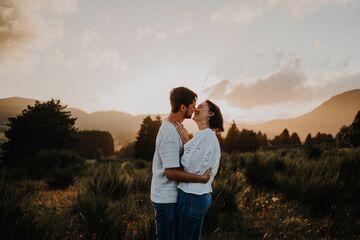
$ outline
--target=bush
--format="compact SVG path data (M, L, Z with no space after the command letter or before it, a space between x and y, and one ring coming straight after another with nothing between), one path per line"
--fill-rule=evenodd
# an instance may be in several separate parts
M74 182L75 177L77 174L73 169L69 168L70 169L56 169L52 171L49 175L46 180L46 182L50 188L57 189L62 189L66 188Z
M84 159L82 157L75 153L71 151L67 150L47 149L48 150L43 150L37 153L35 157L29 162L29 167L34 168L41 168L45 170L60 168L77 167L82 167L84 163Z
M51 149L40 151L31 161L32 165L28 167L31 177L37 179L45 179L48 184L50 188L65 188L73 183L75 177L81 173L83 167L85 162L83 158L75 153L67 150L61 150Z

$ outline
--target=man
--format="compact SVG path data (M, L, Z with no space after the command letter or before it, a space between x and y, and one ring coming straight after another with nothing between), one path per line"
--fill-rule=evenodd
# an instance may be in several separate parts
M177 189L177 182L189 182L206 183L210 177L210 171L205 172L202 176L184 172L180 167L180 157L183 146L182 139L177 131L176 126L185 120L191 118L195 108L197 96L194 92L184 87L173 88L170 94L171 113L168 116L162 123L156 138L156 144L152 167L153 175L151 185L151 199L155 212L156 230L157 240L170 240L175 239L176 233L176 206L178 190Z

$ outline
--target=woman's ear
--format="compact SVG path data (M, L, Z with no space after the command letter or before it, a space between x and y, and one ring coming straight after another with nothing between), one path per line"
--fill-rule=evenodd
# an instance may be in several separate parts
M209 115L210 117L214 116L214 112L210 111L209 110Z

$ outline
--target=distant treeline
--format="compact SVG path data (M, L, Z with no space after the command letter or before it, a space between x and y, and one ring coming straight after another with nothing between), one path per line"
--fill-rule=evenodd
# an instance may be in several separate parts
M278 135L272 139L268 139L267 135L260 131L256 132L252 130L245 129L239 130L234 121L223 139L220 135L219 139L222 150L229 153L236 152L255 152L261 148L265 149L270 148L277 148L303 146L307 148L310 156L318 157L319 147L351 147L355 148L360 146L360 110L351 125L342 127L335 137L330 134L322 133L318 132L315 136L308 134L304 143L301 142L299 136L296 132L290 133L288 129L286 128ZM155 148L156 135L161 125L161 119L158 115L155 120L152 120L150 116L147 116L142 123L135 142L129 144L120 150L120 156L124 158L140 158L151 161Z

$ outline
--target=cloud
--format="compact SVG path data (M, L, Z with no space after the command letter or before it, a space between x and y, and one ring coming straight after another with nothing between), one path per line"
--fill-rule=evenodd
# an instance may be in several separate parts
M31 30L31 24L28 20L23 9L18 6L16 1L6 0L0 0L0 57L4 57L5 53L7 53L15 48L20 47L20 44L25 41L29 41L33 37L34 33Z
M106 46L104 40L98 32L89 30L88 29L84 29L80 37L80 42L81 40L84 50L85 56L90 63L90 65L94 67L105 66L110 68L114 70L118 70L125 71L128 69L128 65L123 61L118 50Z
M262 6L258 5L253 5L242 3L244 4L237 5L232 3L227 5L226 5L221 9L220 9L213 14L210 18L211 21L216 22L234 23L242 25L248 24L254 21L254 20L263 16L263 12L264 10Z
M232 106L242 108L250 108L254 107L281 104L306 103L312 100L317 100L329 97L344 91L360 88L360 72L336 72L325 75L316 81L310 79L299 63L302 60L296 60L280 68L274 72L249 84L239 83L233 83L227 80L224 80L210 87L206 91L210 98L214 98L220 100L224 100Z
M137 40L141 40L149 38L160 39L166 39L170 37L180 36L185 34L193 29L193 23L191 19L187 17L187 18L180 20L177 24L166 26L159 26L153 25L139 26L137 30L136 38Z
M1 66L0 73L13 69L16 69L17 72L23 69L31 70L33 64L37 63L36 56L37 53L50 46L55 42L63 38L63 25L64 17L77 11L77 0L0 0L0 60Z
M323 49L323 46L319 40L315 40L314 43L314 47L317 49Z
M300 1L296 0L263 0L263 4L265 4L269 9L274 8L281 8L285 10L290 16L298 18L299 17L303 17L316 11L322 8L329 7L350 7L357 2L360 2L357 0L304 0Z
M205 90L205 93L207 93L210 99L211 98L219 99L223 98L224 95L228 93L229 89L232 84L230 81L226 80L223 80L221 81L209 88Z
M229 3L214 12L210 17L210 21L214 22L218 22L229 23L240 25L247 25L264 16L266 12L268 12L275 9L279 9L284 11L290 16L294 18L300 18L326 7L351 7L355 4L359 2L359 0L289 0L259 0L257 1L253 1L238 3Z

